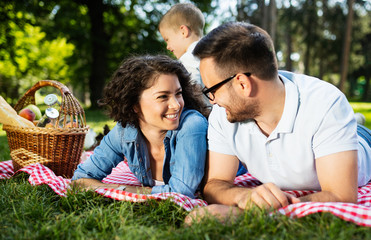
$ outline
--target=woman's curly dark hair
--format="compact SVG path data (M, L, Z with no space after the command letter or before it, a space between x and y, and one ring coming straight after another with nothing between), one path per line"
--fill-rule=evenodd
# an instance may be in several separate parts
M182 90L182 94L186 107L190 109L195 109L207 117L210 111L202 96L201 88L199 85L191 83L190 75L185 68L182 63L165 55L145 55L141 56L132 56L123 61L123 62L113 75L111 80L104 89L103 98L98 101L99 105L107 107L109 116L124 127L128 124L139 127L138 115L134 110L134 106L138 105L140 97L143 91L151 87L161 74L174 74L178 77Z

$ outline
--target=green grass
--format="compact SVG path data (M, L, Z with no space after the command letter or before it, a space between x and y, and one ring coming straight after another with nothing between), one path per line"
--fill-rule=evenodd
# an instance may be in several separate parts
M359 112L363 114L365 116L366 120L365 126L371 129L371 103L359 102L352 102L351 104L352 108L353 106L354 112Z
M208 219L190 227L185 227L183 223L184 219L187 214L185 210L169 201L151 201L144 203L136 203L117 201L103 197L93 192L80 192L72 190L65 198L57 196L47 185L37 186L31 186L28 182L28 174L22 173L10 179L0 180L0 239L157 239L338 239L371 239L371 233L370 228L360 226L340 219L328 213L317 213L298 219L292 219L281 215L271 216L262 210L248 211L235 222L228 224L222 224L212 219ZM115 124L99 111L93 111L87 110L86 114L89 126L93 128L97 133L102 132L104 124L108 123L111 129ZM366 126L371 127L371 103L352 103L354 110L363 113L367 120ZM0 131L0 161L10 159L5 132Z

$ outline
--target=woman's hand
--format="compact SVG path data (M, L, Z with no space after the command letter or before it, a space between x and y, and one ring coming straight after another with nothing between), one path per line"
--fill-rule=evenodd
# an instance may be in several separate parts
M104 188L108 188L115 189L119 187L124 185L116 184L107 184L103 183L100 181L95 179L85 178L80 178L82 179L75 180L70 183L73 185L82 188L86 190L94 190Z
M71 182L74 185L83 188L86 190L108 189L117 189L122 190L128 192L139 194L151 194L152 188L150 187L142 187L132 186L120 184L107 184L103 183L100 181L95 179L91 179L83 178L84 179L79 179Z
M150 187L144 187L130 186L126 186L125 190L123 191L139 194L151 194L152 188Z

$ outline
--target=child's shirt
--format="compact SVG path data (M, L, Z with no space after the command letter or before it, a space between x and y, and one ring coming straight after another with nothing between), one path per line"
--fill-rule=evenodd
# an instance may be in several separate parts
M191 78L192 82L199 84L203 87L204 87L204 84L202 82L200 74L199 67L200 62L199 59L192 54L193 51L198 42L199 41L195 41L189 46L187 50L179 59L185 67L190 74L191 72Z

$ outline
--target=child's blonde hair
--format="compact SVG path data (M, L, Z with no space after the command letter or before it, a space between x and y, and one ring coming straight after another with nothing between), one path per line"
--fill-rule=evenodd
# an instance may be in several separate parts
M203 37L203 29L205 24L205 20L201 10L194 5L190 3L178 3L171 7L169 11L160 19L159 29L165 25L173 28L174 29L178 29L182 25L186 26L199 37Z

